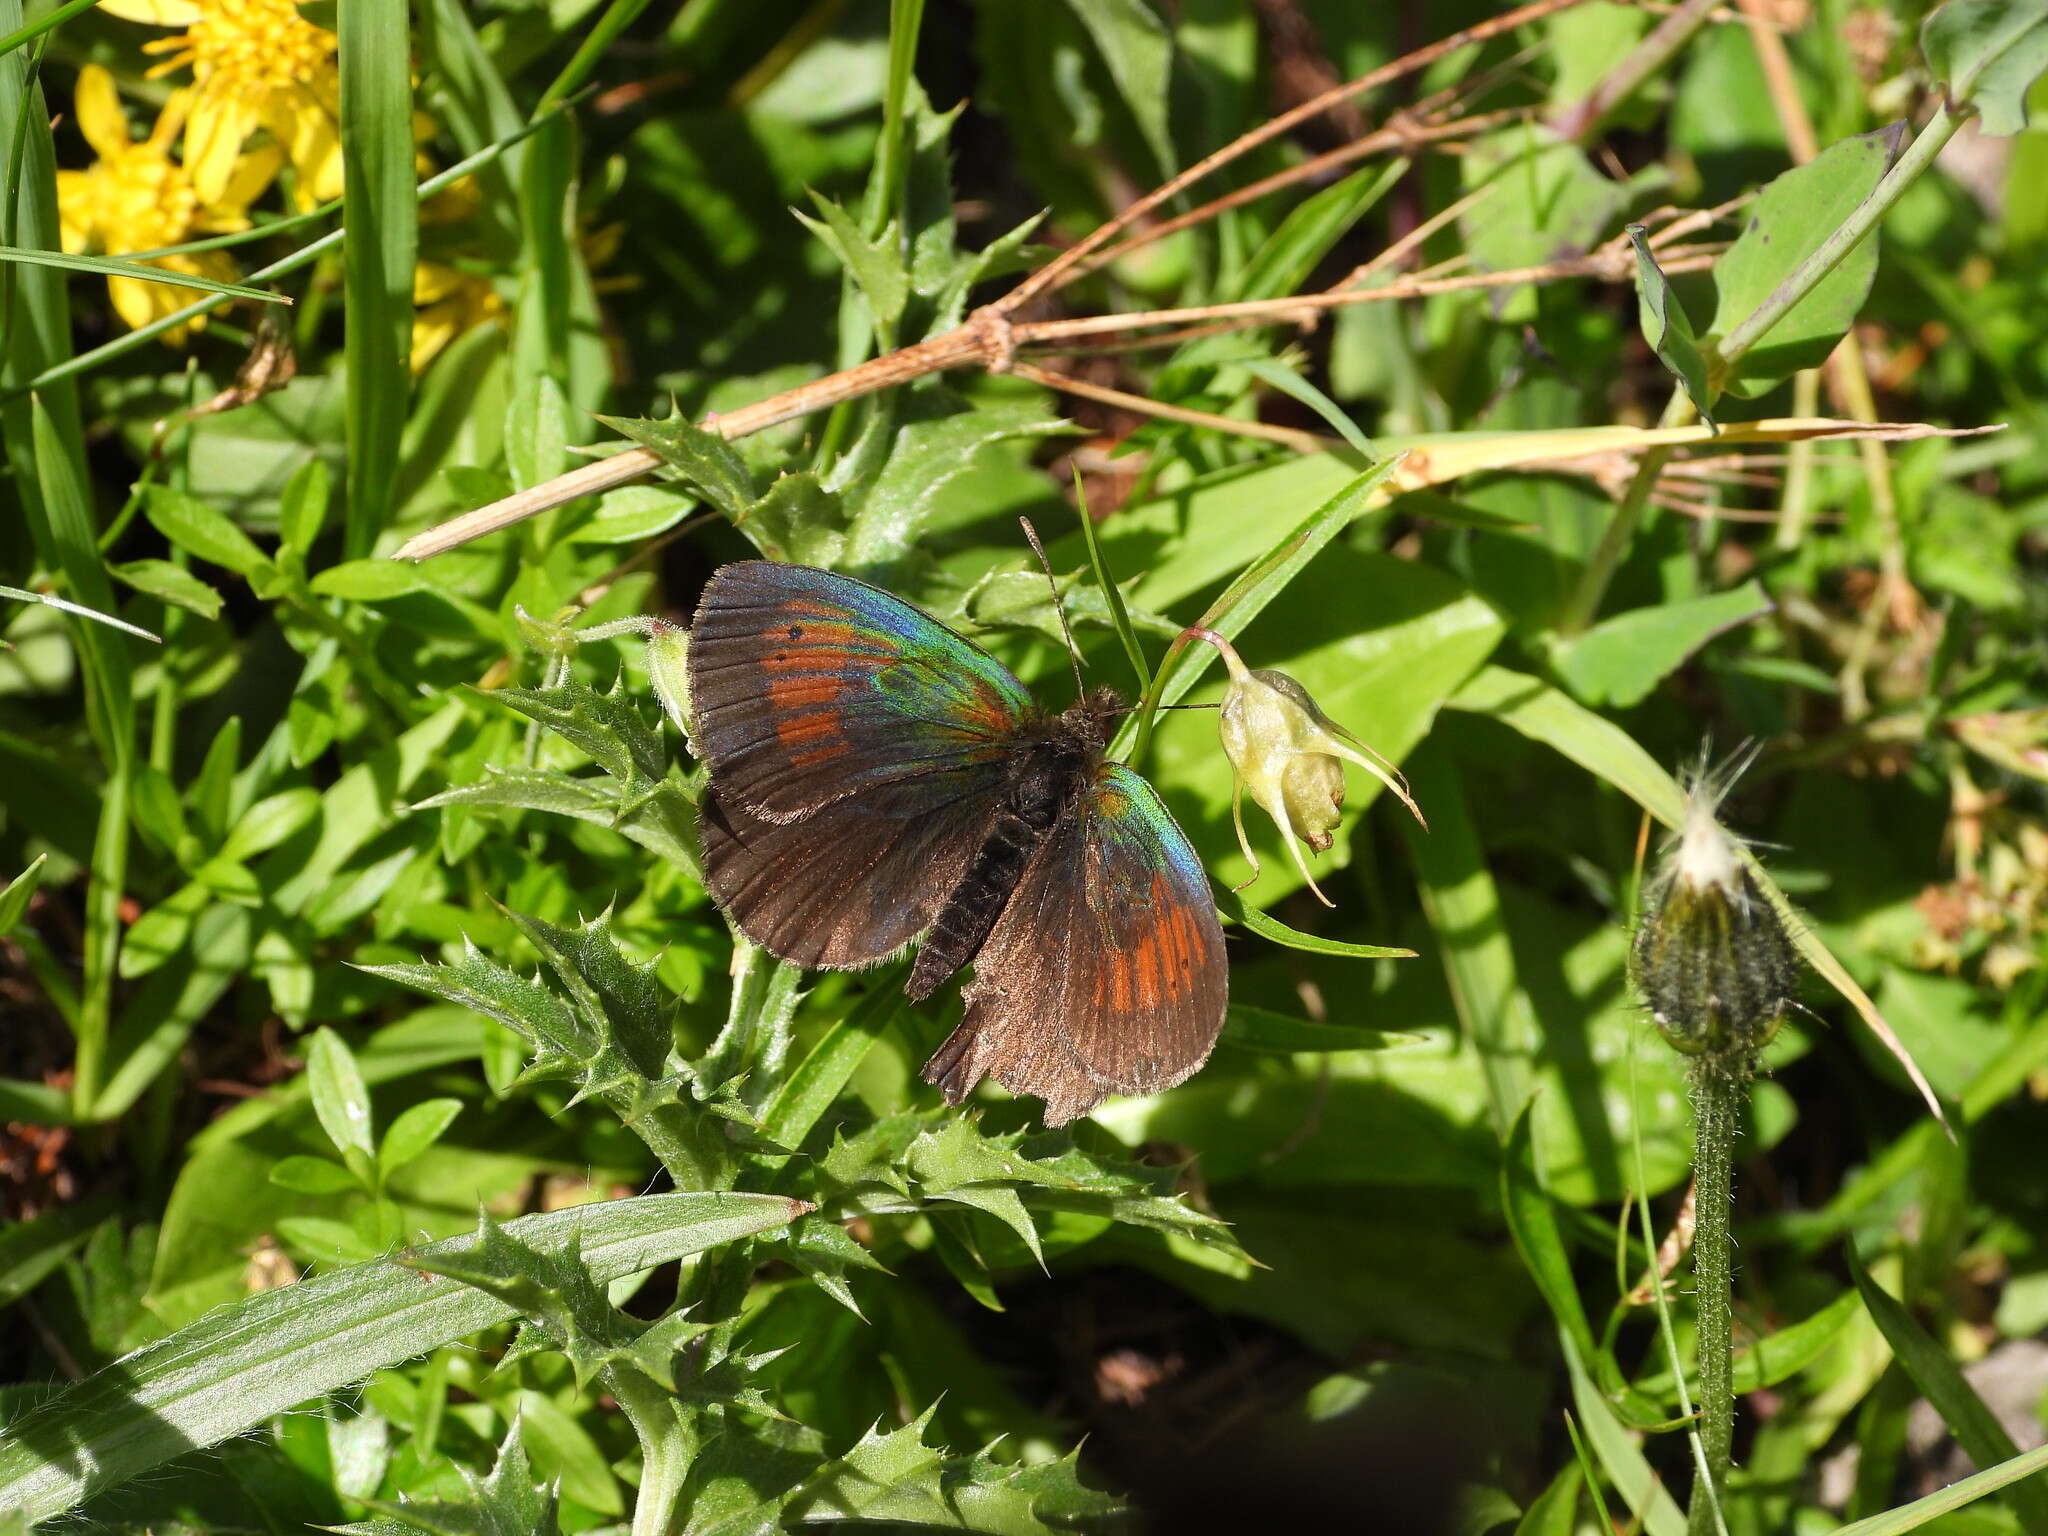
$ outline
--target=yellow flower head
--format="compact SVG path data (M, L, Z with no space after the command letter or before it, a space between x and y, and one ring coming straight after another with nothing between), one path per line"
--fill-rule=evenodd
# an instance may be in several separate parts
M260 129L267 130L296 172L298 203L305 208L340 196L342 187L336 35L305 20L293 0L102 0L101 8L125 19L181 29L178 34L145 44L145 51L168 56L150 70L153 77L191 66L194 95L186 128L185 161L200 197L213 200L225 192L245 142Z
M411 359L414 373L423 373L434 357L460 334L500 318L507 309L503 300L486 277L434 262L421 262L415 267L414 290L415 317L412 333Z
M82 69L74 98L79 128L99 158L86 170L59 172L57 190L64 247L69 251L123 255L187 242L195 235L248 228L247 206L270 182L279 164L275 153L248 156L231 165L229 177L216 196L205 196L169 151L192 106L190 91L174 92L146 140L132 141L112 76L98 65ZM187 305L190 292L134 278L109 278L109 299L124 321L136 329ZM158 257L153 265L232 282L235 266L220 252Z

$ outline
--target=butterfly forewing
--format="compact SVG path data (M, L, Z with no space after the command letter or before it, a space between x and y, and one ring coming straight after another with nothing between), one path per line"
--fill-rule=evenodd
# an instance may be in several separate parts
M1042 844L976 960L965 1021L927 1065L925 1076L957 1104L983 1075L992 1075L1009 1090L1045 1099L1047 1125L1058 1125L1086 1112L1110 1093L1155 1093L1183 1081L1204 1063L1221 1028L1228 989L1224 944L1207 879L1193 850L1148 782L1124 766L1104 762L1068 814Z
M754 561L722 566L707 585L691 633L688 663L696 743L722 797L769 821L788 821L884 785L923 780L934 807L959 800L970 784L992 795L1000 787L1005 759L1033 704L1020 683L995 659L907 602L852 578L800 566Z

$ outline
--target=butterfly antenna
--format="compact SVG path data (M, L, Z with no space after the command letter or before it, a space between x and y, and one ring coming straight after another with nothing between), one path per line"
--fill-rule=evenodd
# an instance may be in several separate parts
M1077 699L1085 695L1086 689L1082 674L1079 653L1063 607L1055 576L1038 534L1028 517L1020 517L1020 524L1047 578L1054 608L1065 642L1076 685Z

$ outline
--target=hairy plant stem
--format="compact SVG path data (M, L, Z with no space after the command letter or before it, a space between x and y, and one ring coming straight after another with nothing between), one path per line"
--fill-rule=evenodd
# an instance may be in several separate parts
M1694 1276L1699 1388L1699 1428L1706 1469L1696 1480L1689 1513L1688 1536L1714 1536L1720 1526L1716 1516L1731 1465L1734 1404L1732 1381L1732 1243L1730 1231L1733 1147L1753 1060L1746 1052L1696 1057L1691 1072L1695 1125L1696 1222L1692 1250Z

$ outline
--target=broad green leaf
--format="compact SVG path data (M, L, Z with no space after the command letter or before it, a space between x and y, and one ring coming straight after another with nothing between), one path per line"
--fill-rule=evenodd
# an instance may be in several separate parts
M609 692L599 693L573 677L547 689L501 688L482 696L502 703L535 720L582 750L612 777L632 789L660 779L667 769L667 754L658 736L642 714L639 700L626 691L622 682Z
M1900 131L1896 128L1839 141L1808 163L1780 174L1764 190L1745 216L1742 234L1714 266L1718 303L1709 339L1727 335L1793 274L1875 189L1897 152ZM1863 240L1738 361L1731 376L1716 381L1726 393L1745 398L1762 394L1793 372L1821 364L1856 320L1877 269L1878 243L1875 237Z
M221 593L174 562L156 559L141 559L108 565L109 574L125 585L168 604L193 612L208 620L217 619L222 603Z
M30 1292L61 1264L66 1256L83 1244L111 1213L110 1205L100 1198L61 1206L33 1218L11 1224L0 1236L0 1305L9 1305Z
M1555 649L1553 661L1559 675L1587 704L1629 707L1642 701L1656 685L1716 636L1772 611L1774 606L1760 584L1753 580L1726 592L1635 609L1609 619Z
M240 862L253 858L284 843L304 828L319 814L321 801L320 793L309 787L301 786L266 797L250 806L229 831L219 850L220 858Z
M320 1124L334 1146L345 1153L353 1149L370 1155L374 1150L372 1113L368 1090L352 1052L333 1030L325 1027L315 1034L307 1055L307 1071L312 1102Z
M166 1461L244 1432L303 1402L512 1317L511 1308L471 1287L448 1281L423 1281L417 1268L381 1259L263 1293L212 1313L56 1395L0 1434L0 1507L21 1509L32 1521L55 1517L94 1493L141 1475ZM596 1279L609 1281L787 1223L810 1208L802 1201L773 1195L680 1193L645 1196L525 1217L503 1224L506 1231L530 1246L558 1251L573 1243ZM414 1259L465 1252L479 1241L473 1233L413 1250Z
M1857 1292L1851 1288L1804 1319L1749 1342L1734 1353L1732 1374L1735 1392L1740 1395L1770 1388L1802 1372L1824 1356L1843 1336L1847 1328L1865 1309ZM1676 1399L1668 1371L1638 1383L1644 1393L1662 1402Z
M279 499L278 511L281 548L295 551L303 559L309 555L326 519L331 496L330 473L324 460L316 457L308 459L293 472Z
M346 561L323 570L310 578L309 587L317 595L360 601L380 601L435 589L435 583L419 565L379 557Z
M695 849L694 809L679 786L668 780L654 786L652 794L630 811L623 810L624 801L617 781L593 776L580 777L545 769L494 768L482 782L452 789L418 803L417 809L472 805L545 811L615 830L696 877L700 868Z
M637 544L672 529L696 504L693 498L661 486L641 485L625 487L601 498L589 517L574 526L566 536L574 543Z
M269 1171L270 1181L284 1188L312 1196L327 1196L359 1191L364 1187L351 1171L331 1159L304 1155L292 1155L280 1159Z
M270 559L229 517L192 495L164 484L152 484L145 493L144 510L150 522L171 542L191 554L253 581L268 576L274 570Z
M1648 245L1644 226L1632 223L1627 230L1633 245L1637 264L1638 322L1644 339L1674 377L1681 382L1702 420L1713 427L1713 396L1707 381L1707 372L1690 319Z
M412 1163L436 1143L453 1123L464 1107L463 1101L453 1098L432 1098L410 1106L395 1117L378 1147L378 1165L385 1174Z
M1919 38L1930 68L1952 103L1975 107L1986 134L2011 137L2027 127L2027 100L2030 89L2048 67L2048 7L2039 0L1948 0L1924 20Z

